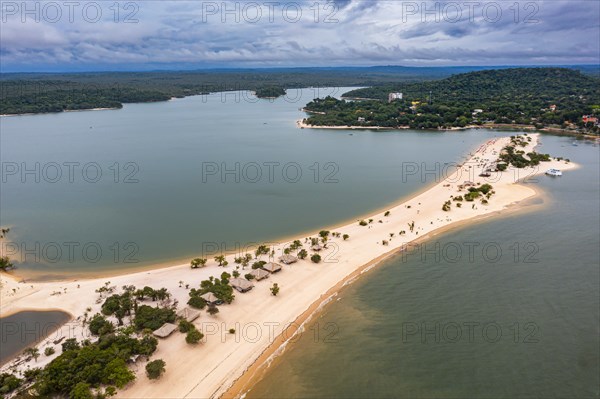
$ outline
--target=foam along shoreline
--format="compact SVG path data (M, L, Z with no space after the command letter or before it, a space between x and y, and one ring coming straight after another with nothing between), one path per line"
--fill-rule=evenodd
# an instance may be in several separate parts
M429 237L435 232L497 213L534 195L535 189L515 182L541 174L551 168L565 170L576 168L575 164L554 160L542 163L536 168L517 169L512 167L483 179L478 176L483 166L496 160L502 148L510 142L510 137L492 139L479 147L458 169L434 186L389 209L390 215L380 212L371 216L373 222L363 227L356 222L331 230L351 236L346 242L341 238L330 238L327 247L320 252L323 262L316 264L307 259L283 267L283 271L255 284L254 289L246 294L236 293L236 300L230 305L224 305L215 317L204 312L194 323L205 335L205 341L196 348L186 344L183 334L176 333L161 342L153 358L166 360L166 372L160 380L150 382L144 374L143 363L135 371L138 380L117 394L121 398L204 397L237 397L247 390L267 361L281 349L296 331L302 332L301 325L347 282L356 278L389 254L405 248L408 243ZM197 288L201 280L234 270L233 255L228 255L229 266L220 268L212 258L204 269L191 269L188 264L112 277L75 281L22 284L4 274L2 280L0 314L7 314L23 309L60 309L74 315L76 319L39 345L42 352L49 341L62 334L68 337L87 337L86 327L81 322L87 307L91 307L90 315L99 311L101 303L95 303L99 295L94 291L109 281L111 286L135 285L167 288L182 308L189 298L185 283ZM467 190L457 191L466 180L477 184L492 184L495 193L485 206L477 199L458 208L453 200L450 212L442 211L442 204L452 196L464 195ZM540 135L531 134L532 141L523 150L530 152L537 144ZM274 282L282 288L277 298L271 295L269 289ZM276 262L288 242L274 247ZM53 358L42 356L34 366L41 367ZM301 237L305 250L310 246ZM235 334L228 334L229 328L235 328ZM407 225L414 221L414 232Z

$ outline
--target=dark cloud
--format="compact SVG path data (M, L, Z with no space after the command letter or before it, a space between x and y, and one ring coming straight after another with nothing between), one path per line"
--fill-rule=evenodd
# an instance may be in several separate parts
M335 0L335 7L325 8L327 2L317 2L320 11L315 15L314 0L286 1L276 7L270 19L265 7L260 22L250 23L247 15L221 15L220 10L209 15L198 2L189 1L149 2L140 3L139 23L128 24L105 20L95 24L79 20L72 23L21 23L19 16L1 24L0 51L3 71L38 70L51 67L57 69L118 69L161 65L220 66L317 65L370 65L383 63L414 65L430 65L568 63L598 63L600 58L600 1L545 0L521 2L480 2L471 16L462 2L448 1L407 2L403 1ZM293 12L284 13L285 5L300 5L302 12L300 21L292 20ZM455 4L463 5L462 14L455 13ZM501 15L496 19L494 11L496 6L501 6Z

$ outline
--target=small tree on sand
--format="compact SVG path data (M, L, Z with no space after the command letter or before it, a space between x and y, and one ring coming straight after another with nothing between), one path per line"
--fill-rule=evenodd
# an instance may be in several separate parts
M40 354L38 348L34 347L30 348L28 348L24 350L24 355L32 357L36 362Z
M220 312L217 306L211 304L211 305L208 306L207 312L211 315L215 315Z
M186 338L186 342L189 344L197 344L204 336L202 333L195 328L193 328L187 332Z
M196 268L203 267L206 265L207 261L207 259L203 258L195 258L191 260L190 264L191 268Z
M146 373L149 379L157 379L164 373L166 364L162 359L158 359L148 363L146 366Z
M280 290L280 289L277 283L274 283L270 290L273 296L277 296Z

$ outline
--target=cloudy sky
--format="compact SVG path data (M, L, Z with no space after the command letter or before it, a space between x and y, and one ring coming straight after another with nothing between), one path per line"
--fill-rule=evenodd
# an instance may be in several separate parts
M26 2L1 0L0 59L2 72L29 71L192 69L211 67L364 66L375 65L437 66L446 65L497 65L598 64L600 59L600 0L476 1L386 1L378 0L218 1L62 1Z

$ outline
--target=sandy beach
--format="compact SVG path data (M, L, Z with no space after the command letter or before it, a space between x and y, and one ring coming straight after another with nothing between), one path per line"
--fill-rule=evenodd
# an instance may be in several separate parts
M480 125L468 125L464 127L455 127L439 129L428 129L433 131L437 130L446 131L461 131L473 129L487 129L492 130L496 129L513 130L520 132L525 131L530 133L541 132L556 133L596 140L600 140L597 136L591 135L568 129L549 127L539 129L534 126L514 124L505 124L488 123ZM389 127L375 126L366 126L362 125L352 126L335 126L313 125L305 123L304 118L296 121L297 127L303 129L319 129L342 130L405 130L410 129L410 126ZM316 113L325 114L319 112L311 112Z
M183 334L176 332L161 341L153 359L162 358L166 363L166 373L157 381L149 381L144 374L144 363L133 366L138 380L117 393L119 398L199 398L238 397L248 390L272 359L283 351L294 335L303 333L302 326L348 283L374 267L383 259L400 250L410 250L410 244L426 239L442 230L501 212L535 195L534 189L518 182L543 173L552 167L564 171L575 168L577 164L554 160L541 163L538 167L518 169L509 166L505 172L492 172L490 177L478 177L485 165L493 163L502 149L510 142L510 137L491 139L473 150L469 158L458 168L440 176L437 184L407 200L390 208L388 217L382 212L367 217L367 226L360 226L358 221L330 230L351 236L347 240L332 236L320 254L323 259L318 265L307 259L283 267L283 271L255 284L254 289L246 293L236 293L235 301L229 305L222 305L218 314L212 317L205 312L194 323L205 335L204 342L197 346L187 345ZM221 267L211 258L205 268L193 269L187 264L111 277L76 281L24 283L6 274L1 275L0 315L5 316L21 310L60 309L73 315L73 320L39 344L40 351L60 337L89 337L81 323L87 308L91 308L90 315L99 311L101 304L96 290L109 281L108 286L134 285L140 287L168 288L183 309L189 297L185 284L197 288L201 280L235 270L234 257L241 254L227 256L229 266ZM458 207L451 197L467 194L467 181L479 186L486 183L491 184L495 193L485 205L478 199ZM538 134L529 134L532 139L525 149L526 153L534 149L540 138ZM277 262L288 242L272 245ZM55 357L41 356L33 366L41 367ZM269 289L274 282L282 288L278 296L272 296ZM442 210L443 203L451 199L451 211ZM305 242L305 237L297 237L308 251L310 244ZM22 370L29 365L22 363L16 367ZM268 262L269 257L265 255L260 258ZM228 333L231 328L236 329L234 334ZM414 230L408 227L414 221Z
M296 126L302 129L306 128L313 129L320 129L343 130L398 130L411 129L408 126L404 127L394 128L390 127L372 126L326 126L312 125L305 123L303 119L296 121Z

